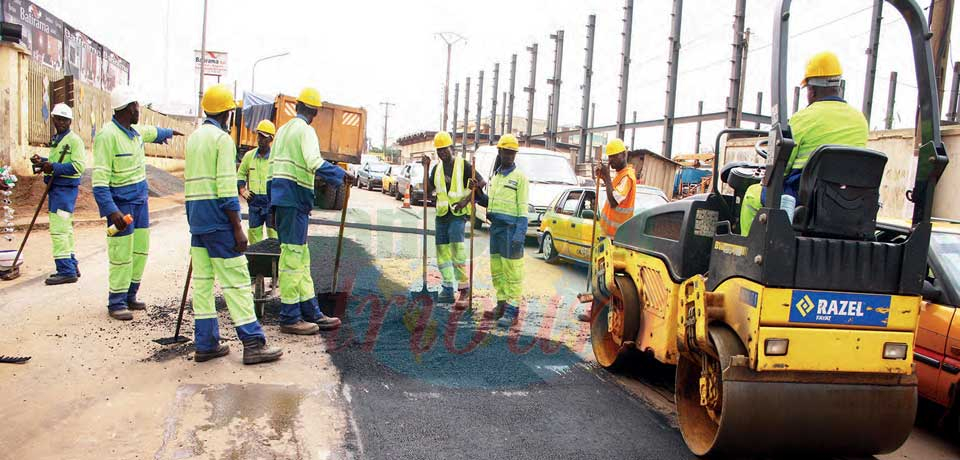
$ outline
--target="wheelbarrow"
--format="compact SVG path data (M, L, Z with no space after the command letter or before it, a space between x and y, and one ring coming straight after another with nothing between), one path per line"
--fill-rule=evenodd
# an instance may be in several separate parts
M278 267L280 255L280 242L274 238L269 238L248 247L245 253L248 263L248 267L254 288L253 294L255 311L258 319L263 319L264 306L269 302L277 298ZM265 279L270 278L269 285Z

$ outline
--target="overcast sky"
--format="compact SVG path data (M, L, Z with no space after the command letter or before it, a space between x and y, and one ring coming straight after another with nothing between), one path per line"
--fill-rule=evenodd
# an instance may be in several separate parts
M597 14L592 99L597 104L596 125L616 122L624 0L577 0L395 1L381 0L317 1L209 0L207 49L229 52L229 73L222 82L237 85L239 93L250 87L252 64L257 58L286 51L291 55L258 65L256 92L296 94L305 84L317 87L325 100L368 109L367 134L376 146L382 142L383 100L397 104L390 110L389 139L424 130L440 128L446 47L434 32L455 31L468 39L454 47L451 83L461 82L461 122L464 79L472 76L471 120L476 112L477 72L485 70L483 113L489 116L493 65L500 62L500 92L508 86L510 55L518 54L515 115L525 115L530 65L529 44L539 43L535 118L546 118L548 85L553 69L554 43L549 34L565 30L559 124L579 124L588 14ZM33 0L131 62L131 80L150 100L164 107L195 107L198 79L193 63L193 49L200 49L203 0ZM704 112L723 111L728 91L734 0L686 0L684 4L676 116L696 114L698 100L704 100ZM832 50L840 56L847 80L847 100L859 109L862 99L872 0L796 0L791 21L790 84L799 84L805 59L817 51ZM639 120L662 118L664 113L671 0L635 0L627 119L637 110ZM882 127L891 71L899 71L894 127L911 127L915 116L916 86L907 31L897 12L886 4L871 128ZM745 22L752 32L744 104L753 113L758 90L765 92L763 114L769 114L769 82L773 0L749 0ZM694 151L694 125L675 127L674 154ZM636 131L636 145L660 152L662 129L648 128ZM710 145L722 122L704 124L702 146ZM951 41L960 40L960 27L954 27Z

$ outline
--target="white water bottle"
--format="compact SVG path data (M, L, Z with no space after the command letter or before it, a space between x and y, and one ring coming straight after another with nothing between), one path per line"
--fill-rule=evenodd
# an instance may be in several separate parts
M785 194L781 196L780 209L785 211L788 216L789 220L792 224L796 205L796 199L790 195Z

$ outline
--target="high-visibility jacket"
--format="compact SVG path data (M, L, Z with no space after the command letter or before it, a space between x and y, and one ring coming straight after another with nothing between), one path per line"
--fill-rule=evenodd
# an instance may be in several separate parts
M785 175L790 175L793 170L800 170L806 165L812 152L822 145L827 144L839 144L865 148L868 135L868 124L861 111L848 104L842 99L838 97L829 97L820 100L799 111L790 118L789 123L793 138L796 144L788 160Z
M345 173L342 169L325 161L321 155L318 138L314 129L299 115L285 124L278 130L273 144L269 163L267 188L272 206L293 207L309 214L314 200L314 178L319 177L326 182L336 186L342 184Z
M263 207L269 207L270 203L267 197L267 185L269 162L270 156L269 152L265 155L259 155L259 148L255 148L247 152L243 157L237 171L238 180L237 183L238 187L246 187L250 193L255 195L250 201L250 206Z
M470 215L471 210L469 205L458 211L452 209L452 204L457 203L470 194L463 185L464 161L463 156L457 155L454 160L454 164L450 184L450 190L447 189L443 165L442 161L437 164L434 171L434 186L437 194L436 203L436 216L443 216L450 212L456 216Z
M514 166L508 169L495 171L491 179L488 194L478 190L476 203L487 208L487 218L491 223L491 231L496 227L501 226L513 229L513 234L509 235L509 241L523 241L528 227L529 195L528 178ZM491 238L495 237L491 233Z
M47 178L52 177L53 186L78 186L85 167L85 146L80 136L70 130L53 137L51 141L52 146L50 150L48 161L52 162L53 170L52 174L45 174L45 181L52 180ZM60 157L66 147L69 147L61 162Z
M105 217L119 210L116 204L144 204L147 200L146 166L144 148L144 142L163 143L172 136L173 130L145 125L134 125L127 129L114 119L104 125L94 138L94 167L92 175L93 194L99 208L101 217Z
M606 235L612 238L620 226L634 216L634 207L636 192L636 176L633 167L628 164L627 166L617 172L617 174L612 181L613 193L618 202L616 206L612 206L609 201L605 202L600 218L600 225Z
M235 146L229 134L221 129L220 125L215 120L207 119L188 139L186 144L184 178L187 218L191 234L198 235L234 229L224 211L240 211L236 185L237 177L234 167L236 155Z

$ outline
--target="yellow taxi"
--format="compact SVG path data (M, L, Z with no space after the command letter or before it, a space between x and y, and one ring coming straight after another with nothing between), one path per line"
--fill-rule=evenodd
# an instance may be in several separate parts
M960 316L958 312L960 305L960 221L934 219L927 261L927 276L924 282L923 299L914 349L914 358L918 380L918 392L920 396L941 406L956 418L958 399L957 388L960 388ZM903 241L908 237L910 221L886 219L878 222L877 240L883 242Z
M383 175L381 185L381 192L388 195L395 196L396 194L397 177L402 167L401 165L391 165L387 173Z
M572 187L564 190L556 197L540 218L540 224L537 234L540 251L548 263L557 263L562 260L582 264L590 264L592 227L596 220L597 211L593 209L595 189L591 187ZM662 190L651 186L637 185L634 214L669 201ZM601 189L599 206L601 210L606 198L605 191Z

